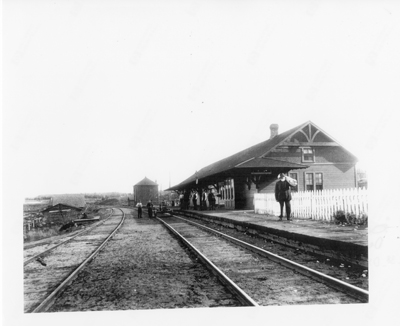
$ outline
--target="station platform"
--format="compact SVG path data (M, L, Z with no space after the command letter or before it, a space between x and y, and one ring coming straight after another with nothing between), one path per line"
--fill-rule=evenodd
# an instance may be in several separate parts
M174 210L179 215L183 215L193 217L199 216L215 223L233 228L263 237L269 240L299 248L303 248L328 257L358 264L365 267L368 267L368 228L364 226L342 226L323 221L308 219L295 219L288 221L284 218L280 222L277 216L255 214L253 210L231 210L219 209L217 210L206 210L202 211L194 210Z

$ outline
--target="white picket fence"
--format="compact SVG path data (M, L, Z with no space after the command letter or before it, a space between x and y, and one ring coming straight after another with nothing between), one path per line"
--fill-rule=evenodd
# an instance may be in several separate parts
M359 216L362 214L368 214L368 191L364 188L350 188L346 189L340 189L316 191L292 192L292 198L291 205L293 218L322 220L331 221L333 215L336 211L341 210L347 213L353 213ZM274 194L259 193L254 195L254 209L256 214L269 214L279 216L280 212L280 207L278 202L276 202Z

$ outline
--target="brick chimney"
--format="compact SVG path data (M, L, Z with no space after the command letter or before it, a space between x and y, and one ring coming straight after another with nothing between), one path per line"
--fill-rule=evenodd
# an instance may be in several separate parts
M270 139L271 139L278 135L278 131L279 125L277 124L271 124L270 127Z

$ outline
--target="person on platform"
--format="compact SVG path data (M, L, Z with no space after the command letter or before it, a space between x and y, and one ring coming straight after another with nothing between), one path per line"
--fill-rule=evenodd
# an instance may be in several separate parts
M197 194L195 193L193 193L192 199L194 210L197 210Z
M149 218L152 218L153 214L153 205L151 200L149 200L147 204L148 214Z
M285 205L286 212L286 216L288 221L291 221L291 206L290 202L292 198L291 195L291 187L295 187L297 183L294 179L287 177L284 173L280 173L278 176L278 180L275 186L275 197L276 201L278 201L280 205L280 213L279 220L282 221L283 215L283 206Z
M202 199L201 203L202 209L207 210L207 194L205 190L204 190L202 194Z
M142 202L141 204L140 200L136 206L138 210L138 218L142 218Z
M190 194L188 190L186 190L184 194L184 209L187 210L189 209L190 201Z
M214 210L215 204L215 198L213 193L212 190L210 190L208 196L209 208L210 210Z
M216 208L216 197L214 193L212 195L212 205L214 211Z

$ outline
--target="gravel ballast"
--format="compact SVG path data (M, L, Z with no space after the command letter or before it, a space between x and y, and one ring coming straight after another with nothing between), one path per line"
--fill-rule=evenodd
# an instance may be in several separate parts
M239 302L223 287L215 277L156 220L147 218L146 213L142 219L133 218L131 209L123 209L128 214L125 223L114 237L98 256L91 262L65 290L50 309L51 312L62 311L127 310L146 309L151 309L236 306L240 306Z

